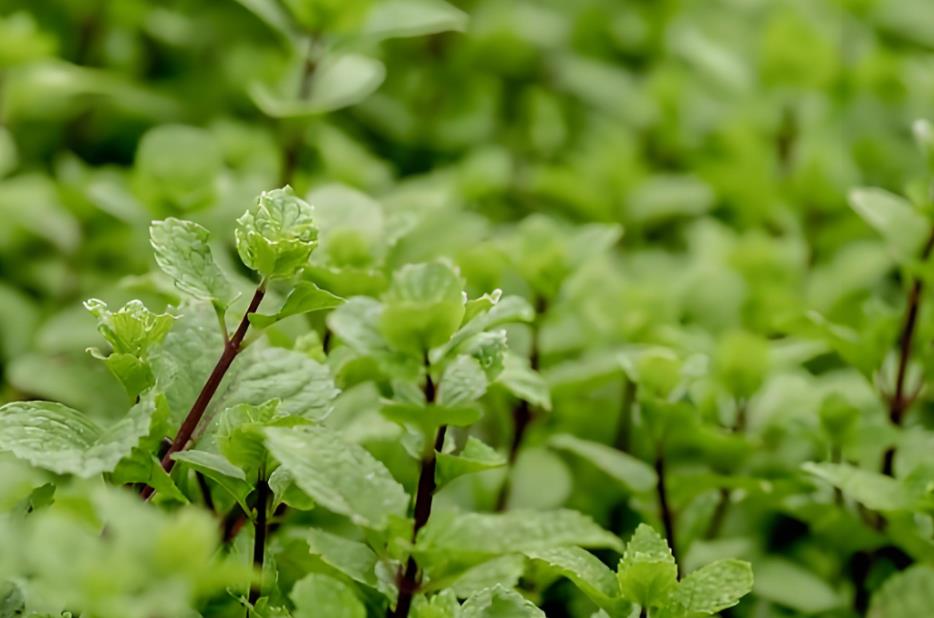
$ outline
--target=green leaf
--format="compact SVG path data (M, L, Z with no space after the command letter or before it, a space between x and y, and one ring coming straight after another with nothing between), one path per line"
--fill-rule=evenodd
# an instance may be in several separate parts
M466 302L461 278L450 265L440 262L406 265L395 272L389 289L383 296L383 309L380 321L380 331L387 340L398 349L411 351L420 355L446 342L458 328L464 316Z
M502 299L491 306L488 311L479 313L460 327L443 346L436 350L432 351L431 358L432 363L436 363L445 356L455 351L478 334L495 327L518 322L531 322L535 316L535 311L525 299L517 296L510 296Z
M446 366L439 386L438 399L439 403L445 406L459 406L473 402L483 396L487 387L487 378L480 364L475 358L465 355L460 355Z
M307 539L310 553L319 557L324 562L352 579L373 589L380 589L380 583L376 576L377 556L365 543L348 539L319 529L312 529L308 532Z
M917 564L901 572L890 576L877 591L873 594L866 618L918 618L928 614L934 605L934 568L925 564Z
M688 618L698 615L711 615L737 604L741 598L752 590L753 576L751 565L747 562L733 559L715 561L689 574L680 582L660 614L666 618L684 617Z
M480 591L469 597L461 607L459 618L545 618L545 614L531 602L515 591L507 589L500 585Z
M196 449L188 449L172 454L173 459L184 464L215 482L235 499L246 512L250 511L246 499L253 489L252 482L247 480L244 471L233 464L223 456L215 453Z
M238 219L235 234L238 252L244 264L261 275L264 279L293 277L304 267L317 244L317 231L313 208L303 200L297 197L291 187L287 187L261 193L254 207L247 211Z
M292 95L284 96L263 84L255 83L250 86L250 95L254 102L266 115L276 118L297 118L310 117L354 105L364 100L380 86L385 78L385 66L379 60L359 54L350 53L330 55L319 64L310 81L309 96L302 98L296 98Z
M378 39L421 36L448 31L463 31L467 28L468 16L463 11L441 0L387 0L375 4L368 14L361 30L361 35Z
M879 232L896 258L903 262L908 262L917 258L927 235L930 225L927 220L904 199L885 190L874 188L854 189L849 196L849 204L868 224Z
M448 406L436 404L427 405L404 402L387 402L381 408L382 415L396 423L412 425L422 430L426 435L430 435L441 425L464 427L474 424L482 417L482 408L477 405Z
M442 487L451 481L463 475L501 467L507 463L505 457L475 437L469 436L463 449L457 455L441 452L437 454L436 482L438 487Z
M504 358L503 370L496 379L496 383L503 385L514 396L527 402L538 409L547 411L551 410L551 398L548 385L540 374L531 369L528 360L515 354L507 353Z
M910 494L900 482L886 475L862 469L846 464L819 463L807 462L802 467L808 472L840 489L845 495L871 509L878 511L894 511L911 509L913 505Z
M383 464L361 446L344 441L340 434L320 426L303 426L291 428L270 428L266 430L267 445L271 453L293 476L297 485L319 504L327 509L346 516L360 526L382 531L388 524L391 516L403 516L407 510L409 499L401 484L396 481Z
M591 553L578 547L557 547L548 549L525 552L525 555L534 560L545 564L552 570L569 579L596 604L600 607L608 610L613 609L615 615L625 615L624 608L619 603L619 584L614 573Z
M492 514L482 513L465 513L448 520L440 516L432 518L419 536L416 550L426 553L482 557L538 550L571 545L622 550L621 543L616 536L601 528L588 517L575 511L566 510L548 511L533 511L518 510L505 513Z
M327 318L327 325L340 339L344 343L355 352L362 355L374 355L388 352L387 343L380 332L378 326L381 320L382 308L379 302L374 299L365 297L353 297L329 314Z
M451 590L460 598L466 598L480 591L498 584L509 587L514 587L518 584L526 568L526 559L520 555L504 555L480 563L465 570L447 585L447 580L442 579L439 585L445 585L445 590Z
M423 594L415 597L410 615L413 618L461 618L460 611L460 605L454 592L448 589L427 599Z
M223 168L223 157L221 149L210 131L197 127L172 124L155 126L145 133L138 146L133 173L134 191L145 201L152 211L159 213L177 213L202 209L212 205L215 199L216 178Z
M305 281L299 281L289 293L282 307L275 314L264 314L254 313L249 316L250 321L255 327L264 328L290 316L332 309L338 307L343 303L344 299L318 287L313 283Z
M840 594L813 572L785 559L777 558L756 561L754 593L759 597L808 615L821 614L841 606L843 600Z
M160 461L150 451L140 447L135 447L129 456L123 458L109 476L108 481L115 485L125 485L135 483L143 483L151 487L158 493L161 500L170 500L184 504L190 501L179 489L171 477L163 468Z
M284 468L278 466L269 477L268 484L273 493L275 502L285 504L297 510L312 510L315 506L314 501L294 483L294 479L290 472Z
M316 618L324 615L330 618L366 618L366 611L362 603L355 595L351 587L338 579L319 573L308 574L296 583L289 596L295 605L294 618Z
M151 394L130 409L126 416L105 429L100 428L82 413L58 403L38 401L8 403L0 407L0 448L41 468L60 474L72 474L84 478L89 478L115 469L120 460L127 456L149 430L150 418L162 401Z
M551 447L571 453L580 457L596 467L631 491L638 492L644 492L654 489L657 479L654 469L644 462L626 453L600 443L584 440L568 434L559 434L551 437L548 442Z
M150 228L150 242L155 252L155 259L160 269L173 279L178 289L198 299L210 301L225 308L237 295L232 286L215 262L209 245L210 231L194 222L171 218L163 220L153 222Z
M643 607L661 607L677 584L677 567L673 556L665 540L651 527L644 523L639 525L626 547L624 555L618 566L618 576L621 593L627 599Z
M259 471L266 469L267 451L265 445L264 429L276 418L279 401L274 399L259 405L241 403L223 410L217 422L216 438L219 450L227 460L246 473L246 478L254 479Z

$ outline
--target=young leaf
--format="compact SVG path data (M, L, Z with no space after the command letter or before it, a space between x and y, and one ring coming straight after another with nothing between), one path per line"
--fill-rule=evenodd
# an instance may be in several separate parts
M403 488L382 464L361 446L344 441L340 435L324 427L310 425L291 428L270 428L266 430L266 443L271 453L292 475L297 485L323 507L348 517L358 525L381 531L388 525L390 516L403 516L410 500Z
M625 598L643 607L659 607L663 605L671 592L677 584L677 567L667 543L654 529L646 524L640 524L627 545L622 559L619 564L618 575L620 589Z
M366 618L366 611L363 605L348 585L337 579L324 574L312 573L297 581L289 596L295 605L294 618L316 618L320 616L327 616L331 618Z
M467 14L442 0L387 0L374 5L367 16L360 34L379 40L396 37L411 37L427 35L447 31L462 31L466 29L468 18Z
M386 339L398 349L411 351L420 355L448 341L460 324L465 312L465 299L461 278L450 265L439 262L405 265L394 273L392 284L383 297L383 309L380 321L380 330Z
M885 190L873 188L862 188L851 191L849 198L850 206L871 226L878 231L895 256L901 261L909 261L917 258L923 243L928 234L930 223L904 199Z
M621 605L619 584L614 573L591 553L578 547L557 547L548 549L524 552L526 556L536 561L543 563L559 574L568 578L583 592L600 607L609 610L613 609L613 615L625 615L625 603Z
M84 478L89 478L115 469L120 460L127 456L149 430L150 418L158 405L163 405L162 399L150 394L131 408L127 415L106 429L100 428L80 412L58 403L38 401L14 402L0 406L0 448L41 468L61 474L72 474Z
M717 561L695 570L682 580L669 598L661 613L664 618L688 618L698 615L711 615L737 604L741 598L752 590L753 577L751 565L744 561L729 559Z
M464 618L545 618L545 614L532 603L516 592L499 585L480 591L469 597L461 607L459 617Z
M475 437L469 436L466 444L458 455L441 452L437 453L436 483L438 487L442 487L451 481L463 475L504 466L506 462L506 458Z
M480 364L475 358L465 355L460 355L445 368L439 387L438 400L440 404L447 406L459 406L473 402L483 396L487 387L487 378Z
M116 353L126 353L139 357L152 346L161 342L170 330L176 317L168 313L156 314L148 310L140 300L132 300L115 312L111 312L105 302L93 298L84 302L84 307L98 319L98 330Z
M638 492L648 491L654 488L657 480L655 471L652 467L638 459L620 451L599 443L581 439L569 434L554 435L549 441L550 446L576 455L589 462L596 467L631 491Z
M189 449L173 453L172 458L177 461L182 462L192 469L202 474L216 483L236 500L246 512L250 510L246 500L253 488L252 481L248 481L244 471L233 464L221 455L196 449Z
M536 408L547 411L551 410L551 398L548 385L539 373L532 370L527 359L512 353L507 353L504 357L503 370L496 379L496 383L503 385L508 391L518 398L526 401Z
M602 529L588 517L575 511L566 510L550 511L529 511L517 510L499 514L476 513L464 513L450 520L434 516L418 539L417 551L426 553L469 556L490 556L518 552L532 551L571 545L622 550L621 543L616 536Z
M250 323L259 328L264 328L290 316L332 309L342 305L344 299L318 287L313 283L305 281L299 281L289 293L282 307L275 314L264 314L254 313L249 315Z
M156 263L174 282L178 289L198 299L209 301L222 308L227 307L237 295L232 286L215 262L209 245L210 231L194 222L172 218L168 218L161 221L154 221L150 227L150 242L154 250Z
M317 228L315 224L313 207L295 195L289 186L283 188L261 193L254 207L247 211L238 219L235 233L238 252L244 264L260 274L264 279L277 278L289 278L295 275L304 267L317 244Z

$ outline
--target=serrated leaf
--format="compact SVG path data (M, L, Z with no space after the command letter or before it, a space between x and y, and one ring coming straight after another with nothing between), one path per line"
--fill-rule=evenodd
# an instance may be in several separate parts
M661 614L666 618L684 617L689 618L696 615L711 615L737 604L741 598L752 590L753 576L751 565L747 562L733 559L715 561L689 574L681 581L666 603Z
M866 618L918 618L928 614L934 606L934 568L925 564L917 564L901 572L891 575L872 596Z
M477 360L471 356L460 355L446 366L439 386L438 399L439 403L445 406L461 406L472 402L483 396L487 387L487 377Z
M657 479L654 469L644 462L632 456L611 447L599 443L581 439L569 434L559 434L552 437L549 441L550 446L576 455L589 462L631 491L638 492L650 491L655 487Z
M237 219L235 233L237 249L243 263L266 279L275 278L288 278L295 275L306 265L311 254L317 245L317 229L314 216L314 209L306 202L295 195L290 186L261 193L254 206Z
M299 281L289 293L282 307L275 314L264 314L254 313L249 316L250 321L255 327L264 328L290 316L332 309L342 305L344 299L318 287L313 283L305 281Z
M58 403L37 401L8 403L0 408L0 450L8 451L38 467L61 474L72 474L84 478L89 478L115 469L120 460L127 456L149 431L150 419L158 404L154 395L149 395L130 409L126 416L105 429L100 428L82 413Z
M459 454L437 453L436 483L438 487L442 487L451 481L463 475L504 466L506 462L505 457L475 437L469 436L465 445Z
M388 345L378 328L382 313L382 307L379 302L374 299L366 297L353 297L329 314L327 318L327 325L343 342L355 352L362 355L374 355L388 352Z
M458 328L464 316L466 300L463 291L463 283L458 273L448 264L441 262L431 262L420 264L408 264L395 271L389 288L382 298L383 306L380 323L380 333L397 349L411 351L421 355L445 343Z
M428 598L422 594L415 597L410 615L413 618L460 618L460 606L453 591L449 589Z
M397 37L410 37L421 36L448 31L463 31L467 28L468 16L463 11L441 0L388 0L375 4L368 14L361 30L361 34L378 40Z
M207 229L194 222L172 218L153 222L150 227L150 242L155 252L155 259L160 269L173 279L178 289L198 299L213 302L222 307L227 307L237 294L230 283L215 262L209 245L210 233Z
M431 362L435 363L450 353L457 351L458 347L476 335L490 329L512 323L533 321L535 312L531 305L523 298L516 296L509 296L503 298L493 305L485 312L481 312L465 323L453 334L448 342L431 353Z
M540 374L532 370L527 359L512 353L507 353L504 357L504 363L503 370L496 379L496 383L503 385L514 396L527 402L536 408L547 411L551 411L551 398L548 385Z
M317 618L324 615L330 618L366 618L366 611L363 605L354 593L352 588L340 580L324 574L312 573L297 581L289 596L295 605L294 618Z
M485 561L466 570L450 583L447 589L452 590L459 598L466 598L480 591L498 584L508 587L513 587L517 585L526 567L526 559L520 555L505 555Z
M614 609L614 615L625 615L619 599L620 591L616 575L605 565L591 553L578 547L558 547L554 548L525 552L525 555L532 559L543 563L559 574L569 579L597 605L605 609Z
M899 196L882 189L872 188L854 189L849 196L850 205L867 223L879 232L894 255L901 261L906 262L917 258L927 235L930 225L923 215L914 209L909 202Z
M106 303L98 299L93 298L84 302L84 307L97 318L99 331L115 352L140 356L152 346L161 342L171 329L176 316L166 313L158 314L151 312L140 300L132 300L115 312L110 311Z
M498 585L491 588L480 591L470 596L461 607L459 618L546 618L544 613L531 602L513 590Z
M302 98L282 95L264 84L254 83L250 88L250 95L255 104L267 115L276 118L297 118L310 117L354 105L364 100L380 86L385 78L385 67L381 61L364 55L351 53L330 55L320 63L310 81L309 96Z
M470 556L488 556L574 545L583 547L610 548L623 551L619 538L598 526L592 519L578 512L569 510L543 511L516 510L505 513L492 514L484 513L464 513L448 521L441 517L433 518L423 530L417 542L417 552Z
M346 516L359 525L376 530L385 529L392 515L403 516L407 509L409 499L404 489L392 476L383 464L361 446L344 441L340 434L320 426L303 426L291 428L270 428L266 430L267 445L271 453L293 476L297 485L323 507Z
M894 511L911 509L913 501L903 485L891 477L845 464L819 463L808 462L802 466L806 471L838 488L847 496L873 510L880 511Z
M617 571L621 593L626 599L643 607L658 607L662 605L676 585L678 572L675 560L666 542L650 525L640 524L627 545Z

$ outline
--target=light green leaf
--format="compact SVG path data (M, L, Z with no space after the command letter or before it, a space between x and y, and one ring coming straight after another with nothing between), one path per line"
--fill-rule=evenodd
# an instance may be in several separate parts
M358 525L377 530L385 529L392 515L403 516L407 509L409 499L401 484L396 481L383 464L361 446L343 441L341 435L320 426L303 426L291 428L270 428L266 430L267 445L271 453L292 475L297 485L323 507L348 517Z
M458 328L464 315L466 298L463 292L463 284L459 274L449 265L440 261L421 264L407 264L395 272L389 289L383 296L383 308L380 324L380 331L387 340L398 349L412 351L420 355L446 342Z
M199 127L171 124L161 124L147 131L141 139L137 150L133 172L133 180L135 191L155 213L187 212L209 207L215 202L215 179L223 168L223 153L211 132Z
M132 408L126 416L105 429L100 428L82 413L58 403L37 401L8 403L0 408L0 450L8 451L36 466L61 474L72 474L84 478L89 478L115 469L120 460L127 456L149 430L150 418L159 404L151 393Z
M84 307L98 319L98 329L115 352L140 356L152 346L162 341L172 327L175 317L168 313L156 314L147 309L140 300L132 300L115 312L111 312L105 302L93 298L84 302Z
M463 344L478 334L495 327L518 322L531 322L535 316L535 311L525 299L517 296L507 296L490 307L488 311L479 313L474 317L465 323L451 336L450 340L438 349L432 351L431 360L434 364L447 355L455 351Z
M552 437L548 444L554 448L574 454L584 459L630 490L636 492L643 492L652 490L655 486L657 478L653 468L641 460L606 445L578 438L569 434L559 434Z
M436 404L427 405L404 402L387 402L381 408L382 413L386 418L403 425L408 424L419 428L428 435L442 425L465 427L473 424L482 417L482 408L478 405L447 406Z
M621 592L626 599L643 607L660 607L677 584L677 567L673 556L665 540L650 526L644 523L639 525L626 547L624 555L619 564L617 573Z
M303 200L297 197L291 187L286 187L261 193L254 207L248 210L238 219L235 234L238 252L244 264L260 274L264 279L275 278L288 278L296 275L307 262L317 243L317 231L313 208Z
M354 580L374 589L380 589L380 583L376 576L377 556L365 543L348 539L319 529L311 529L307 536L310 554L319 556L324 562Z
M329 56L320 62L311 80L309 96L300 99L292 96L283 96L264 84L254 83L250 88L250 95L254 102L266 115L277 118L298 118L314 116L357 104L365 99L379 87L385 78L385 66L379 60L358 54L339 54Z
M479 363L475 358L465 355L460 355L445 368L439 387L438 402L445 406L459 406L473 402L483 396L487 387L487 378Z
M362 603L355 595L351 587L340 580L320 573L312 573L297 581L289 596L295 605L294 618L317 618L323 616L330 618L366 618L366 611Z
M820 614L839 607L842 603L841 595L815 573L787 560L779 558L770 558L756 562L754 591L757 596L808 615Z
M747 562L733 559L717 561L700 568L686 576L678 585L663 609L662 614L665 618L690 617L698 615L711 615L737 604L741 598L752 590L753 576L751 565Z
M840 489L845 495L871 509L878 511L898 511L912 508L911 497L903 485L891 477L845 464L819 463L808 462L802 466L806 471Z
M428 598L423 595L417 595L413 603L412 609L410 614L411 618L460 618L460 606L453 591L449 589Z
M924 564L917 564L901 572L890 576L874 594L870 602L867 618L919 618L928 614L934 606L934 568Z
M594 555L578 547L556 547L534 551L528 551L524 554L532 559L543 563L559 574L569 579L583 592L601 608L615 608L619 603L620 590L616 575ZM615 611L613 615L625 615L624 611Z
M266 469L267 455L264 431L276 418L279 401L274 399L259 405L241 403L223 410L217 422L216 439L219 450L227 460L243 471L247 478L254 479L260 470ZM289 420L298 423L298 418Z
M246 513L251 511L246 499L253 489L252 481L247 481L244 471L222 456L215 453L194 449L188 449L173 454L172 458L185 464L192 469L202 474L213 481L232 496Z
M374 5L367 17L361 31L361 35L379 39L422 36L447 31L463 31L467 28L468 16L463 11L441 0L385 0Z
M534 407L541 410L551 411L551 399L548 385L539 373L532 370L527 359L512 353L507 353L504 357L504 363L503 370L496 379L496 383L503 385L508 391L518 398L526 401Z
M882 189L872 188L854 189L849 196L850 205L866 222L880 233L892 252L899 261L906 262L916 259L927 236L930 226L925 217L913 208L909 202L899 196Z
M353 297L329 314L327 318L327 325L340 339L344 343L355 352L362 355L372 355L384 353L388 351L387 343L379 331L378 326L381 320L382 308L379 302L374 299L365 297Z
M442 487L451 481L463 475L504 466L506 462L505 457L475 437L469 436L466 444L459 454L437 453L436 483L438 487Z
M509 587L517 586L526 566L526 559L520 555L504 555L483 562L471 567L456 577L446 588L452 590L460 598L466 598L480 591L498 584Z
M225 308L237 295L232 286L215 262L209 244L210 234L207 229L193 222L172 218L153 222L150 228L150 242L155 252L155 259L160 269L173 279L178 289L198 299L210 301Z
M313 283L305 281L299 281L289 293L282 307L275 314L264 314L254 313L249 316L250 322L255 326L261 328L267 327L282 319L295 315L332 309L342 305L344 299L318 287Z
M417 547L418 552L480 557L539 550L571 545L622 550L621 542L616 536L601 528L588 517L575 511L566 510L548 511L533 511L517 510L498 514L478 513L465 513L448 520L442 517L433 517L419 537Z
M461 607L459 618L545 618L545 614L531 602L515 591L507 589L500 585L480 591L469 597Z

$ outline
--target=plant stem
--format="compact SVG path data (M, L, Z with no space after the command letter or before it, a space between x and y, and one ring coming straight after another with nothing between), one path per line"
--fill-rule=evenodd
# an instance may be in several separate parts
M637 384L626 374L624 378L622 403L617 427L616 436L614 443L618 450L628 453L630 449L630 442L632 430L633 417L635 410L637 391Z
M642 606L640 609L639 618L648 618L648 611L646 607Z
M923 286L923 280L917 276L913 280L908 296L902 330L899 337L899 356L894 393L889 399L889 419L897 428L902 425L906 411L914 401L915 395L907 396L905 392L905 385L914 335L916 330ZM886 450L883 457L882 472L887 475L892 476L895 451L894 445ZM922 250L920 257L921 262L927 261L934 249L934 227L931 232Z
M249 602L253 606L262 594L262 576L264 561L267 532L268 528L267 521L268 502L270 493L264 470L260 469L256 490L256 518L254 526L253 562L254 569L260 573L260 581L252 583L249 594Z
M657 477L656 490L659 509L659 513L667 540L671 550L672 555L678 565L679 577L681 573L681 567L675 535L674 515L669 503L666 482L666 472L664 455L659 447L656 457L654 466Z
M161 459L161 464L166 473L170 473L175 463L172 455L186 448L192 436L229 367L240 351L243 340L249 327L249 315L256 312L265 294L265 281L257 287L247 310L232 337L225 341L223 351L220 357L183 422L174 440ZM140 495L147 501L156 490L149 486L145 486Z
M706 538L711 539L716 538L719 534L729 509L729 502L731 494L729 488L720 487L718 501L706 532ZM735 417L732 432L741 434L745 432L748 419L748 401L738 397L735 402Z
M279 184L284 186L292 183L298 162L299 152L303 143L303 130L306 124L300 123L296 134L290 137L283 151L282 171ZM311 92L314 74L317 68L317 63L312 54L312 49L315 41L309 40L309 48L304 61L297 95L300 100L306 99Z
M415 500L413 532L411 538L413 545L417 538L418 533L427 523L431 513L434 492L436 488L435 477L437 460L436 454L443 449L447 426L442 424L437 431L432 450L422 459ZM389 618L407 618L414 595L420 583L419 569L414 555L410 553L404 569L400 567L398 575L399 594L395 610L386 612ZM428 363L426 357L426 380L425 389L426 401L430 404L435 401L436 389L428 368Z
M204 475L200 472L195 471L195 476L205 507L212 512L215 511L215 507L208 483Z
M533 411L528 401L519 399L512 411L513 423L513 435L507 458L508 463L506 476L498 494L495 506L496 512L503 512L506 508L511 491L511 472L516 460L527 430L534 417ZM529 357L530 368L536 372L540 369L539 330L539 321L548 306L543 297L538 296L535 301L535 317L530 325L531 331L531 343Z

